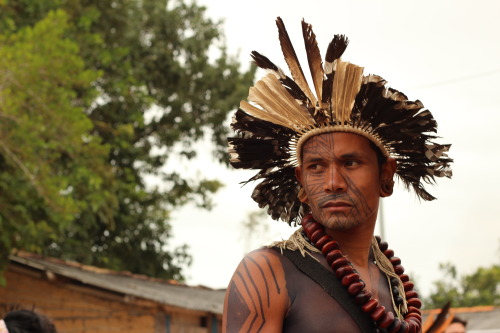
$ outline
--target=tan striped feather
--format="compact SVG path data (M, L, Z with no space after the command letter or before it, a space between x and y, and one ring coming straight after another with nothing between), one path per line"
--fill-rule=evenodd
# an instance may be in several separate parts
M362 78L363 68L350 63L342 61L339 58L334 66L336 68L333 86L332 89L332 103L336 118L337 121L344 122L349 120L356 96L360 89L363 77Z
M263 80L261 80L256 83L255 88L251 95L250 94L249 99L259 105L268 112L276 114L282 116L287 123L293 123L287 113L287 103L283 99L276 95L275 91L275 87L270 86ZM287 126L290 127L290 125Z
M269 89L270 95L274 98L281 108L280 112L293 122L300 125L314 125L314 120L310 114L304 106L300 105L298 101L286 90L279 80L277 80L275 76L269 75L263 78L263 80Z
M282 117L273 113L270 113L266 111L256 107L244 100L241 100L240 105L240 109L241 109L250 115L256 118L286 127L290 127L289 126L288 122Z
M307 110L296 101L288 92L274 74L269 74L261 80L260 80L250 89L249 93L248 100L257 104L263 108L262 110L246 102L242 101L239 107L250 114L279 125L295 129L299 126L300 127L314 124L314 121Z
M258 81L256 85L250 89L248 100L255 103L261 107L271 116L280 122L274 122L280 125L288 127L291 127L287 118L285 114L279 113L280 108L276 104L266 93L265 89L263 89L261 85L262 81Z
M293 79L311 102L314 106L318 103L316 98L310 89L292 44L282 19L278 16L276 23L278 27L279 37L281 47L285 60L286 61Z
M317 98L320 102L322 99L322 90L324 75L323 65L319 48L317 42L316 37L312 29L311 25L302 20L302 28L308 62L312 78L316 93Z

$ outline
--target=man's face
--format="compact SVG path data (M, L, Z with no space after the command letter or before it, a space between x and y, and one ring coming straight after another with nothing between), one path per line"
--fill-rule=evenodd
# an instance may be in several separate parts
M306 201L310 207L315 220L332 230L345 231L368 222L375 223L381 190L381 178L390 175L385 171L381 172L377 160L377 154L371 146L369 140L359 135L351 133L335 132L316 135L309 139L302 147L302 166L296 169L296 174L305 191ZM392 180L393 170L390 176Z

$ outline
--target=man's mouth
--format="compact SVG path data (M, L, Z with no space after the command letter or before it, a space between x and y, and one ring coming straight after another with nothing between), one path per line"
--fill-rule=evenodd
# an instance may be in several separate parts
M348 210L352 208L352 204L348 202L344 201L328 201L320 205L320 208L330 211L335 212L343 212Z
M320 208L332 207L349 206L351 206L351 204L347 202L343 201L328 201L320 206L322 207Z

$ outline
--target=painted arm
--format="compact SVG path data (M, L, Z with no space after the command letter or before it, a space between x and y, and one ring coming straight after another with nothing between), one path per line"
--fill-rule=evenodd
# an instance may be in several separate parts
M237 268L229 284L225 297L223 317L223 333L233 333L282 332L283 321L288 309L288 297L283 268L279 258L279 253L269 249L259 249L246 255Z

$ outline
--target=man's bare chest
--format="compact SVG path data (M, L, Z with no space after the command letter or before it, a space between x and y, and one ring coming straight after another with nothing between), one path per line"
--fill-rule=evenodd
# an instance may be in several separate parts
M284 264L287 288L290 302L287 314L284 319L283 332L289 333L300 332L361 332L359 321L359 317L353 318L352 312L346 311L345 306L345 302L342 304L335 298L331 296L316 282L297 268L294 264L287 260ZM377 294L382 295L381 303L388 309L392 309L392 302L385 276L380 276L380 279L374 284L377 288ZM357 306L354 301L351 305ZM336 278L332 274L331 278Z

